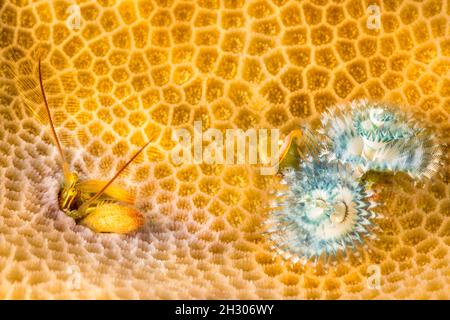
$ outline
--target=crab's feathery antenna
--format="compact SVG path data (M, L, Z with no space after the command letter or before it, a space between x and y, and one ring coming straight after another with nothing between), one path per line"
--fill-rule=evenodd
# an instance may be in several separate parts
M50 110L47 100L43 83L42 78L41 62L40 57L38 62L39 72L39 82L44 103L47 114L49 121L52 135L59 152L61 159L63 163L63 170L65 177L69 177L69 167L66 161L64 153L57 135L56 132Z
M152 141L149 141L144 145L128 160L126 164L122 166L116 174L103 186L101 190L100 190L92 197L82 205L85 208L87 208L89 204L90 204L101 196L105 190L109 187L120 174L125 170L127 166L133 162L138 156L151 142Z

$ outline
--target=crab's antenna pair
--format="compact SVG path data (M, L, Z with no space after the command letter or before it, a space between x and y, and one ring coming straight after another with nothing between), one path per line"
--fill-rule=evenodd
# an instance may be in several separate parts
M39 70L39 81L41 90L47 115L48 116L52 135L59 152L63 165L63 172L66 179L67 180L69 179L70 173L69 166L66 160L65 155L61 146L61 144L56 133L56 132L51 114L46 95L44 87L42 78L41 59L39 58L38 66Z
M117 172L99 191L82 205L86 208L94 201L98 199L102 194L114 181L126 168L128 165L132 163L145 148L149 145L151 141L149 141L144 145L126 162Z
M63 168L64 176L69 180L70 173L69 166L67 162L59 139L56 132L52 118L45 91L42 79L41 61L39 57L39 80L41 91L43 98L48 118L50 123L51 131L54 140L57 147L63 163ZM86 207L90 204L101 196L103 193L114 181L139 154L149 145L151 141L149 141L136 152L118 171L99 191L86 202L82 205Z

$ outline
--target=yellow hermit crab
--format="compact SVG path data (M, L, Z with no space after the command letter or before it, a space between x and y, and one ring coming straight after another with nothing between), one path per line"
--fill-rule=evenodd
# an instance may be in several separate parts
M39 83L51 129L51 133L61 158L64 179L61 191L59 193L59 203L61 210L81 224L86 226L96 232L123 233L128 233L136 230L144 224L144 217L138 210L133 207L135 200L133 195L118 186L113 184L114 181L123 171L144 149L150 142L141 147L120 169L109 181L89 180L79 181L77 172L71 172L56 132L47 100L42 78L41 63L39 59Z

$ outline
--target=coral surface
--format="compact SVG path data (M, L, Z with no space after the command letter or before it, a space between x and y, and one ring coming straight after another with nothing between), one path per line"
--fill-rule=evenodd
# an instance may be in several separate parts
M0 298L303 298L312 299L385 298L450 298L450 167L444 166L436 177L417 185L406 176L385 177L378 196L381 231L377 240L369 241L362 255L328 268L290 263L274 253L263 231L266 201L277 177L261 176L250 167L242 165L171 164L167 156L175 144L171 139L174 128L192 128L194 120L202 120L204 128L279 128L284 135L301 125L317 126L322 112L332 105L362 97L397 104L422 115L425 122L449 143L450 89L450 2L446 0L317 0L305 1L271 0L153 0L45 1L5 0L0 2ZM146 225L134 235L97 234L76 223L59 210L57 196L62 178L59 157L46 127L25 111L17 78L34 85L38 55L42 57L45 83L54 118L71 166L83 178L106 179L147 140L153 141L142 159L121 176L118 184L137 195L137 208L146 215ZM367 29L370 3L380 5L381 28ZM381 288L368 287L369 270L375 265L381 270ZM75 2L80 10L79 29L73 16Z

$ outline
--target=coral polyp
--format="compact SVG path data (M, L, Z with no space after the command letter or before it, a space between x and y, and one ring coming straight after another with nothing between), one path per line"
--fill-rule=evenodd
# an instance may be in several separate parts
M404 172L417 179L432 176L438 170L442 154L441 148L437 142L437 138L428 130L422 127L411 115L393 107L382 103L372 103L367 100L357 100L352 102L350 106L338 105L323 115L321 133L326 136L329 143L328 152L329 159L337 159L344 163L352 164L356 171L362 174L370 170L381 171Z
M269 230L270 237L280 254L296 263L300 258L305 261L318 259L322 257L327 260L335 257L340 253L344 255L350 250L363 243L365 238L372 236L372 231L376 214L372 209L375 204L370 198L370 194L352 172L350 166L343 166L339 163L322 159L316 160L309 159L301 164L299 170L290 169L284 170L282 183L287 185L286 190L278 193L269 218Z

